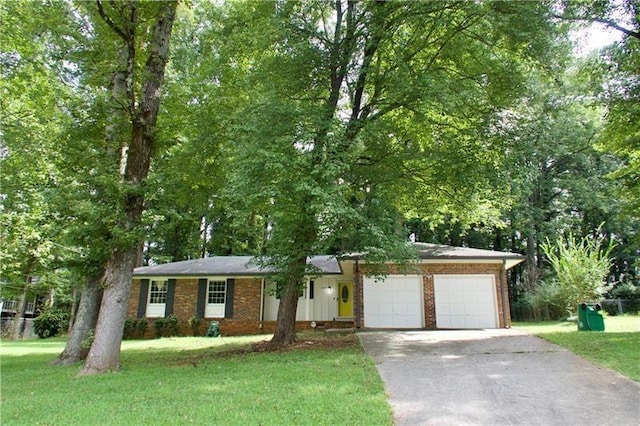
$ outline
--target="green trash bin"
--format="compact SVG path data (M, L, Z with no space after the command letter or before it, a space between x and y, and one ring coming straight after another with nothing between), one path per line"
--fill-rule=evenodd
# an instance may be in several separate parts
M605 329L603 317L599 312L601 308L599 304L591 304L583 303L578 306L578 331L604 331Z
M206 333L207 338L208 337L220 337L221 335L220 329L218 321L211 321Z

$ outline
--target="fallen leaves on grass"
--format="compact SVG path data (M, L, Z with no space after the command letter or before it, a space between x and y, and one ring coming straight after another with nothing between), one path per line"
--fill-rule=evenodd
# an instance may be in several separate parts
M320 350L325 349L329 350L345 348L360 345L355 333L336 333L315 332L298 334L298 341L291 345L274 345L268 340L261 341L253 344L213 351L206 351L181 359L179 365L190 364L196 367L202 362L208 359L213 359L228 358L252 354L312 350Z
M264 341L253 344L248 348L242 348L242 353L253 352L271 352L296 350L317 349L336 349L353 346L358 342L354 333L321 333L313 334L307 333L299 337L297 342L290 345L277 345L270 342L272 341Z

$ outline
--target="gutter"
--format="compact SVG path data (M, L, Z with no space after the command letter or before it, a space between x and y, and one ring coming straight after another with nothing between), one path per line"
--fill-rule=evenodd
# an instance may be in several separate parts
M507 319L507 305L505 302L505 297L506 289L508 285L506 281L506 259L504 259L503 262L500 275L501 275L501 297L503 312L503 320L504 328L510 328Z
M355 293L354 297L355 305L354 309L355 317L355 324L356 329L361 329L360 318L360 289L361 287L359 271L359 261L356 257L355 262L355 266L354 270L355 276Z
M259 328L261 329L263 328L264 316L264 300L265 284L265 280L263 277L261 281L260 309L259 324Z

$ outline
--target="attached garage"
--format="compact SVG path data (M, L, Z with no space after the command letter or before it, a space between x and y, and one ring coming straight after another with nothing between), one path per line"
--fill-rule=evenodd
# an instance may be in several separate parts
M507 271L526 259L522 255L497 251L423 243L412 243L417 252L417 260L401 265L391 261L381 264L369 264L364 253L354 253L340 257L345 270L352 269L355 277L354 320L355 327L372 328L455 329L510 328L510 316ZM382 278L373 278L381 273L386 275Z
M434 290L436 327L442 329L465 329L488 328L499 328L499 323L497 301L495 286L495 275L434 275Z
M364 326L368 328L424 328L423 284L422 275L390 275L383 278L364 277L363 286Z

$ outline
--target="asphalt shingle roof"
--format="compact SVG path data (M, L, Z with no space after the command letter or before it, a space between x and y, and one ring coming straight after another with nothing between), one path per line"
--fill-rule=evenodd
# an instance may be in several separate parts
M457 247L453 246L428 243L416 242L411 245L416 249L418 258L424 260L453 260L504 261L507 269L512 267L525 260L525 257L520 254L505 252L464 247ZM350 253L341 257L345 259L366 259L366 253Z
M203 276L207 275L232 276L253 276L270 274L272 270L260 267L253 256L214 256L211 257L136 268L133 273L134 276ZM413 243L419 259L430 260L459 260L504 261L507 269L523 261L525 256L512 253L464 247L458 247L426 243ZM342 270L339 262L335 256L319 255L309 258L307 262L318 268L320 275L342 274ZM349 253L340 258L350 260L365 258L365 253Z
M244 276L265 275L273 271L260 267L253 256L214 256L206 258L175 262L157 265L135 268L133 274L134 276L200 276L205 275ZM334 256L314 256L308 259L308 263L319 269L319 275L342 274L341 266Z

